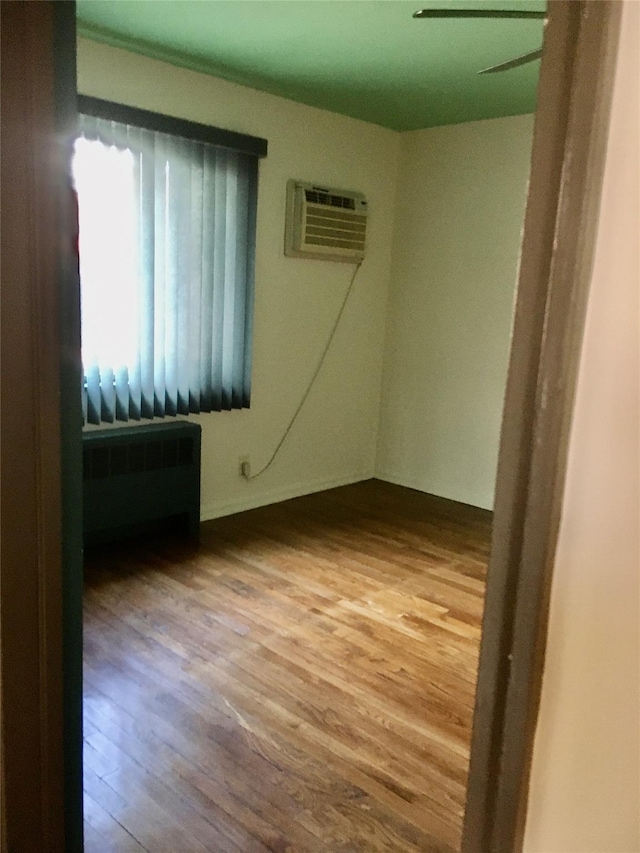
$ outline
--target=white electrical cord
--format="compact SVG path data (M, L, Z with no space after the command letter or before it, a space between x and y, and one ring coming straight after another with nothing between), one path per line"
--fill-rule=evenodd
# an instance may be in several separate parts
M356 265L350 283L325 347L311 380L296 410L272 455L264 467L254 474L245 474L245 462L242 467L243 475L247 481L252 481L260 476L272 465L291 430L313 387L316 379L323 365L345 309L347 302L352 291L357 274L363 262L359 261Z

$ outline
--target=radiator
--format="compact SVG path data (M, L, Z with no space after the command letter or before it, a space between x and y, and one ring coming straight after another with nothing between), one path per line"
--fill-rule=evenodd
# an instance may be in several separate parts
M85 544L90 545L128 537L157 528L165 529L170 521L182 527L190 536L197 538L200 518L200 476L201 430L200 425L184 422L173 422L165 424L98 430L83 433L83 523Z

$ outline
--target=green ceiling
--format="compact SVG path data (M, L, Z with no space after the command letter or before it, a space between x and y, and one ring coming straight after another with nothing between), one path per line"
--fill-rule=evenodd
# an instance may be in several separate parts
M536 20L414 20L411 14L419 8L545 9L543 0L361 0L145 0L77 0L78 30L81 35L302 102L401 131L534 111L539 62L497 74L477 76L478 70L540 47L544 23Z

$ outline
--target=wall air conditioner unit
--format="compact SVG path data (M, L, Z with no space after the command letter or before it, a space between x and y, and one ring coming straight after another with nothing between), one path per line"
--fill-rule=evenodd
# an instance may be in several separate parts
M322 187L290 179L287 186L287 205L285 235L285 255L290 257L309 258L345 262L358 262L364 258L366 242L367 216L367 201L362 193Z

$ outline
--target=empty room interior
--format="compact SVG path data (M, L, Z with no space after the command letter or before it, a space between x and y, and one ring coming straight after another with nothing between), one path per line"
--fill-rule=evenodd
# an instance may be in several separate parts
M452 853L460 848L498 450L535 110L545 3L405 2L112 2L78 1L77 81L81 119L73 166L79 202L84 384L84 754L86 851L275 851ZM514 18L463 14L508 9L531 13ZM413 16L422 9L460 14Z

